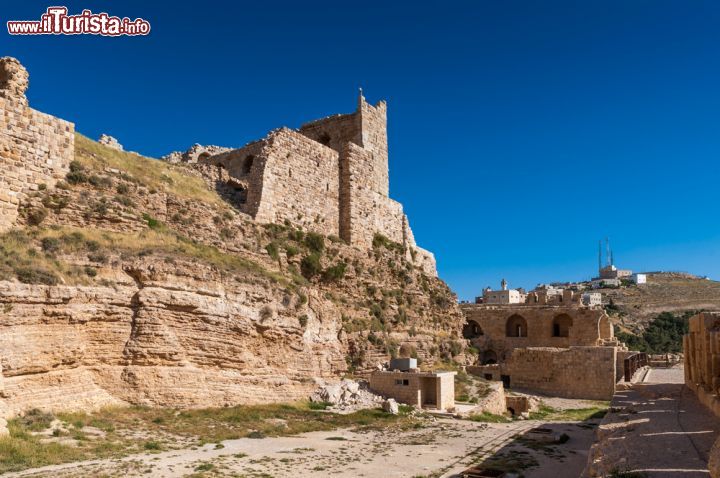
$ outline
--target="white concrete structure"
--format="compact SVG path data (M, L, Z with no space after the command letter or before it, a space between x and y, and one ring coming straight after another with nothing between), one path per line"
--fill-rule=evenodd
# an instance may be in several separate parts
M647 282L647 274L636 273L631 275L631 281L637 285L642 284L646 284Z
M582 294L582 301L583 305L588 306L598 306L602 305L602 294L598 292L591 293L587 292Z
M501 290L492 290L488 287L483 292L482 301L475 300L477 303L481 302L487 304L518 304L525 303L527 295L524 291L513 289L508 289L506 280L504 278L501 282Z
M596 279L591 282L591 287L594 289L605 287L618 287L622 284L620 279Z

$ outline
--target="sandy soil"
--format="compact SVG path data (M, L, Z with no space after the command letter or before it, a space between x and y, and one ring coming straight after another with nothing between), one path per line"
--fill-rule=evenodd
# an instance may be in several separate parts
M309 433L293 437L228 440L218 446L214 444L153 454L134 455L123 459L82 462L31 470L6 475L10 477L84 477L149 476L163 478L190 476L321 477L337 475L364 477L385 477L450 476L483 459L500 456L520 457L535 465L522 471L527 478L561 477L577 477L584 466L593 437L593 426L586 423L544 423L539 421L520 421L504 424L489 424L453 419L429 419L419 428L403 431L395 430L361 433L345 430ZM567 433L570 439L567 443L548 446L517 439L527 430L541 425L552 428L556 433ZM577 408L589 406L587 402L569 402Z

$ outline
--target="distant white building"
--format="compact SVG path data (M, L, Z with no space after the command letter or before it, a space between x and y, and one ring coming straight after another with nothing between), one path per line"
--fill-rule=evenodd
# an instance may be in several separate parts
M481 302L487 304L518 304L525 303L527 295L524 291L516 289L508 289L506 280L502 278L500 290L493 290L489 287L484 290ZM476 298L476 302L480 302L480 298Z
M582 304L586 306L598 306L602 305L602 294L598 292L587 292L582 294Z
M622 284L620 279L596 279L591 282L591 288L596 289L606 287L618 287Z
M631 275L631 281L636 284L638 285L647 283L647 274L635 273Z
M601 279L617 279L625 277L629 277L633 274L631 270L625 270L619 269L613 265L609 265L599 270L599 275Z

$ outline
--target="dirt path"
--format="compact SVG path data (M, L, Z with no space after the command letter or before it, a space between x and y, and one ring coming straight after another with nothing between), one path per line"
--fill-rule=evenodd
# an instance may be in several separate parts
M681 366L670 369L652 369L643 384L634 384L631 389L617 392L612 403L612 412L607 415L598 432L599 441L593 448L594 465L588 470L588 476L594 476L614 469L645 472L649 478L665 478L679 476L686 478L708 478L707 459L710 448L720 433L720 420L702 405L683 384L683 370Z
M524 453L537 455L535 462L542 468L527 469L525 477L577 477L586 462L586 453L592 440L592 430L578 427L578 423L559 423L545 424L539 421L523 421L485 424L464 420L439 419L412 430L390 430L359 433L348 430L309 433L293 437L228 440L218 447L214 444L153 454L134 455L123 459L90 461L41 468L7 475L9 477L135 477L146 476L169 478L188 476L219 477L244 476L267 477L323 477L335 475L375 477L451 476L481 458L486 458L507 447L525 430L542 425L564 428L574 437L565 447L566 455L545 456L542 451L527 449ZM555 469L550 475L544 474L543 469ZM557 467L561 462L563 468L559 473Z

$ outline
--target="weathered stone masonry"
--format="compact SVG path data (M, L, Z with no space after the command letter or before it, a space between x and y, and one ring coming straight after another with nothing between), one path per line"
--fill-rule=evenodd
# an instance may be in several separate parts
M18 206L29 192L39 189L43 185L50 187L65 176L74 155L74 124L30 108L25 95L28 85L28 72L15 58L0 58L0 231L6 230L13 226L18 216Z
M360 95L355 113L332 116L308 123L295 130L284 128L273 131L265 138L238 149L216 154L201 155L198 159L200 165L212 165L227 171L237 189L241 209L259 222L280 223L287 221L322 234L339 236L350 244L365 248L371 247L375 234L379 233L404 246L409 259L429 273L436 274L433 254L417 246L401 204L389 198L389 186L386 108L384 101L372 106Z

